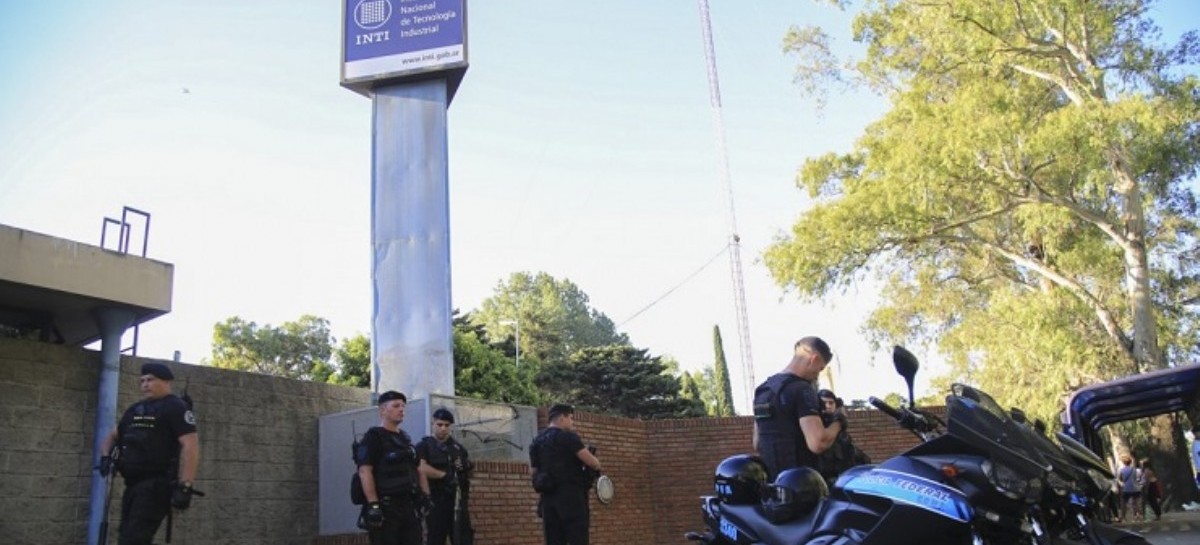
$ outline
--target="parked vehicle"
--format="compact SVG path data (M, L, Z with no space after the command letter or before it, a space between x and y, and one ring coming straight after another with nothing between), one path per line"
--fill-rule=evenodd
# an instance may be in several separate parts
M905 378L909 391L909 407L895 408L874 397L869 402L922 439L919 445L877 465L855 467L840 476L830 490L811 468L783 470L773 483L766 483L766 466L754 456L742 455L729 458L716 467L714 495L702 497L702 509L707 531L690 533L686 536L705 545L762 543L768 545L988 545L1011 544L1045 545L1066 540L1081 540L1089 545L1145 545L1141 536L1093 523L1085 506L1070 507L1075 496L1083 493L1087 471L1075 463L1068 452L1013 417L982 390L955 383L947 400L947 420L913 406L913 381L920 364L911 353L897 345L892 354L897 372Z

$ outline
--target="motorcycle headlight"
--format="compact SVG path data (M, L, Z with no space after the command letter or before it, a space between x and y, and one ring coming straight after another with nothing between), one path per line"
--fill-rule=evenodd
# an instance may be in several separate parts
M1067 493L1074 488L1074 483L1066 479L1062 476L1055 472L1050 472L1047 477L1048 484L1053 492L1058 496L1066 496Z
M1111 489L1112 483L1110 479L1105 474L1098 470L1089 468L1087 472L1093 483L1101 494L1107 493Z
M1040 479L1026 479L1018 472L1002 464L994 464L989 461L984 461L981 467L996 490L1011 499L1018 500L1026 498L1036 494L1040 497L1041 489Z

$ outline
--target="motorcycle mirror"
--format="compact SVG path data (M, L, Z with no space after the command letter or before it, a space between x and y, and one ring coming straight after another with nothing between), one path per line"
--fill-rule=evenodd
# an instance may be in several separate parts
M893 363L898 374L905 378L909 392L909 402L910 406L915 406L914 391L914 382L915 376L919 368L919 362L915 355L899 345L895 345L893 349Z

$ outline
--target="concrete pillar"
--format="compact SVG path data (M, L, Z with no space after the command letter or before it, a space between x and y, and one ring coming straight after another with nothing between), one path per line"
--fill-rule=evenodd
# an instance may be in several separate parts
M372 388L376 394L389 390L400 390L411 399L424 398L433 393L449 395L454 394L452 346L448 182L447 87L444 78L375 88L373 100L372 177L372 273L373 287L372 356Z
M99 375L97 394L97 405L92 462L93 467L97 465L101 456L108 454L101 451L103 441L116 425L117 397L119 387L121 339L124 332L133 322L135 315L131 310L116 308L102 308L95 312L101 333L101 369ZM105 519L106 480L97 471L93 470L89 501L88 545L98 544L102 524Z

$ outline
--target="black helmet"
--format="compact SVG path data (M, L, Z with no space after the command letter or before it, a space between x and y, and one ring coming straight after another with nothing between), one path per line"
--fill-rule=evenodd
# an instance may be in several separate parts
M762 459L756 456L743 454L729 457L720 463L716 468L714 485L717 497L723 502L736 505L758 504L762 498L762 492L767 480L767 468Z
M807 467L787 469L780 473L773 484L767 486L767 495L763 502L763 513L774 523L786 522L808 513L829 493L827 484L818 471Z

